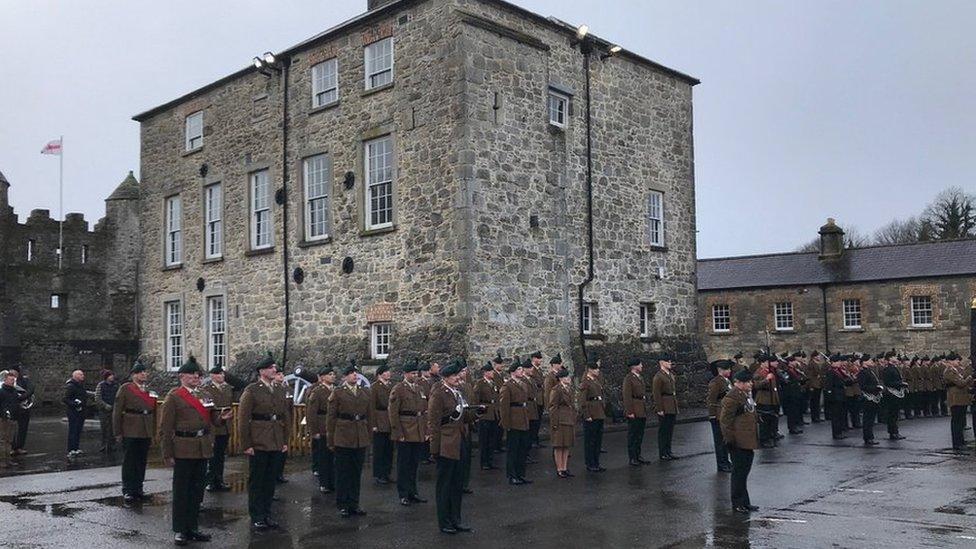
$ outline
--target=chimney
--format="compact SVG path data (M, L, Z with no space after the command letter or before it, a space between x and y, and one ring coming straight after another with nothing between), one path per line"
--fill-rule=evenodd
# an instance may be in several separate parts
M844 232L841 228L837 226L834 218L828 218L827 223L819 229L820 241L820 250L819 259L826 261L839 259L844 254Z
M367 10L372 11L380 8L388 4L395 2L397 0L367 0Z

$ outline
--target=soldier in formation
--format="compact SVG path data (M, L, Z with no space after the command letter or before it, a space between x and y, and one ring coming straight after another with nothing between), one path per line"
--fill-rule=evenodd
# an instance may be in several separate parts
M116 438L121 441L123 450L122 477L122 489L124 501L128 503L148 499L143 489L149 449L155 435L157 395L148 388L147 384L149 375L146 366L140 362L136 362L130 371L130 381L119 387L114 403L112 423Z

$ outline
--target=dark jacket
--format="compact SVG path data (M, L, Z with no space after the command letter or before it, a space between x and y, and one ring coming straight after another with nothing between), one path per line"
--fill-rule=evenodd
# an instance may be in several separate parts
M63 395L62 402L66 407L69 413L83 413L88 401L88 395L83 383L77 381L72 378L66 382Z
M100 411L111 412L114 405L119 387L119 383L115 382L101 381L96 388L96 394L95 405Z
M20 407L19 402L19 398L17 390L12 386L0 385L0 420L10 420L15 419Z
M882 392L882 388L880 387L880 383L873 371L869 368L863 368L858 374L857 381L860 388L863 393L869 393L873 395L876 395Z

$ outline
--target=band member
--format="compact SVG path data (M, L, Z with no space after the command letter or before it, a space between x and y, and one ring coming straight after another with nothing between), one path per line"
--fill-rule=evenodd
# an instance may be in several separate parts
M492 377L492 381L495 385L499 395L504 384L508 376L507 373L504 360L499 352L492 361L492 365L495 372ZM496 437L494 447L495 453L500 453L505 452L505 430L499 423L499 427L496 431ZM499 407L499 415L502 413Z
M824 387L826 403L830 412L830 418L832 429L832 436L835 441L846 438L844 433L846 425L846 387L854 382L844 367L844 356L834 353L830 358L830 366L826 374Z
M17 427L14 418L19 407L19 397L15 386L17 378L15 372L3 369L0 373L0 469L8 467L11 455L11 450Z
M599 473L607 470L599 464L606 413L604 405L604 392L603 385L599 378L600 366L598 362L594 361L587 364L586 372L578 388L580 412L583 418L584 458L587 471Z
M775 356L764 356L760 358L761 365L754 374L753 384L755 392L755 399L759 416L759 434L761 446L765 448L775 447L778 433L778 418L780 402L778 381L776 373L777 360Z
M208 460L207 471L207 489L212 492L226 491L230 488L224 482L224 468L227 448L229 440L229 429L226 421L214 422L213 430L214 438L213 456ZM210 384L205 387L206 395L210 400L218 414L232 410L233 394L233 388L230 384L226 383L224 370L219 366L210 369Z
M32 402L35 392L35 387L27 372L18 364L14 364L9 369L17 374L17 380L16 385L21 389L19 392L20 405L17 410L16 416L17 430L12 446L12 455L23 455L28 453L25 449L31 415L31 407L25 404Z
M575 430L578 412L571 385L572 379L564 367L555 374L557 382L547 397L551 439L555 466L558 478L570 478L574 476L568 469L569 458L575 441Z
M332 493L335 489L334 455L328 444L326 415L328 410L328 402L334 389L335 373L331 366L327 366L317 371L318 382L311 390L307 397L306 414L306 425L311 438L315 474L318 478L320 492L325 494Z
M803 365L802 369L807 378L808 398L811 422L818 423L822 421L821 416L821 404L823 384L823 364L820 356L818 352L814 351L811 355L810 359Z
M536 448L540 448L546 446L540 443L539 436L541 424L541 418L545 409L544 404L544 375L541 370L541 364L543 356L541 351L536 351L530 355L530 360L524 364L525 374L527 379L530 383L532 391L531 398L535 408L534 413L530 408L530 446ZM535 463L535 460L530 460L529 463Z
M102 379L96 387L94 400L96 408L98 411L102 442L101 451L107 453L114 452L116 441L113 426L113 411L116 397L118 392L119 386L114 372L110 370L102 370Z
M862 412L862 432L864 444L870 446L877 445L874 435L874 427L879 409L879 404L883 395L883 388L874 371L874 361L870 355L862 355L862 363L857 375L857 380L862 396L861 408Z
M954 352L950 352L946 357L947 366L944 372L944 379L947 390L947 398L951 416L951 436L954 452L966 452L964 431L966 426L966 415L969 407L972 403L972 395L970 391L973 379L971 373L966 373L961 364L961 357Z
M753 375L746 371L740 371L734 376L733 387L722 400L719 418L723 439L729 450L731 456L732 468L730 481L731 485L731 497L733 512L746 513L759 510L757 506L753 506L748 493L747 482L754 458L754 450L759 447L758 441L756 405L751 396L752 392Z
M256 364L258 380L248 385L242 394L238 410L238 436L243 452L248 458L249 469L248 488L248 505L252 528L262 530L279 527L271 516L270 509L276 486L276 464L280 454L287 451L292 409L285 397L285 389L274 383L276 368L275 360L269 353Z
M894 351L885 353L886 364L882 371L881 380L885 390L881 405L885 419L890 440L900 440L906 438L899 433L898 424L898 413L902 406L901 402L904 398L903 393L907 385L903 380L899 367L899 361Z
M88 398L88 394L84 387L85 375L82 370L74 370L65 385L62 401L66 408L68 424L67 449L67 457L72 458L84 453L79 449L81 434L83 429Z
M418 382L418 363L414 360L408 360L402 368L403 380L394 386L390 393L388 416L391 428L391 436L396 445L397 489L401 505L408 506L414 503L425 503L428 501L420 497L417 485L417 473L424 450L424 443L430 439L427 430L427 422L426 417L428 400Z
M777 383L782 382L780 386L783 412L787 419L788 433L793 434L803 434L803 407L805 400L803 389L805 378L800 369L798 360L800 353L796 352L788 360L780 361Z
M845 365L845 369L848 375L854 382L845 386L845 405L847 412L849 423L844 424L850 428L857 429L862 429L861 416L861 408L862 392L859 385L856 381L860 366L858 358L851 356Z
M461 524L461 510L463 495L463 481L462 458L466 451L465 447L469 442L466 432L470 429L470 424L474 419L474 414L467 404L460 387L460 373L463 367L462 361L457 360L442 368L442 383L435 387L429 399L427 418L431 452L436 458L437 466L436 499L438 525L442 533L454 535L460 532L470 532L471 528Z
M175 544L182 547L192 541L209 542L212 536L200 532L198 519L200 507L203 499L208 459L212 458L214 445L214 427L229 420L232 415L231 409L217 410L206 391L198 390L202 371L193 356L178 370L179 386L168 393L161 406L160 435L161 452L165 463L173 467L172 488L172 528L175 533Z
M674 427L678 411L678 405L676 395L676 381L672 370L673 358L668 352L657 357L660 369L654 377L652 383L652 394L655 410L659 420L658 438L659 460L668 461L677 459L672 452L672 442Z
M927 355L922 357L921 362L921 366L926 373L927 387L927 392L923 409L923 414L927 417L936 416L939 414L938 407L938 398L939 391L943 383L942 374L933 364L929 356Z
M375 484L382 485L391 483L389 478L392 467L393 453L393 444L390 433L391 429L388 410L389 406L390 393L392 385L390 381L392 374L388 365L384 364L377 368L375 381L370 388L370 404L373 421L372 426L372 446L373 460L372 467Z
M499 427L498 421L499 415L498 407L499 389L494 381L495 371L491 362L487 362L481 369L481 378L475 385L475 402L480 405L485 406L485 411L478 420L478 436L480 456L481 470L492 470L496 469L493 462Z
M283 406L291 409L293 402L290 386L286 380L285 375L280 365L276 365L274 380L275 386L281 390L275 393L284 401ZM275 454L274 474L276 483L282 484L288 482L284 475L285 467L288 456L288 449ZM287 445L288 439L285 440Z
M731 378L731 371L735 364L730 361L720 360L712 363L714 377L709 383L707 388L706 403L713 436L717 466L719 472L732 472L732 466L726 446L723 439L719 418L722 400L732 388Z
M358 386L359 372L353 364L343 370L343 384L334 391L329 399L327 418L327 440L335 455L336 479L336 501L340 516L346 518L365 515L365 511L360 508L360 497L361 479L367 448L371 443L370 428L373 422L369 388Z
M946 365L941 361L934 361L937 374L937 378L938 382L937 386L936 397L939 413L944 417L949 415L949 412L947 404L947 386L944 381L943 373Z
M524 379L524 372L520 359L516 356L509 368L510 377L504 384L500 392L499 403L500 422L502 427L506 432L507 439L506 474L510 485L521 485L533 482L525 478L526 466L529 448L529 405L530 389Z
M646 385L642 375L643 364L638 357L631 357L627 364L630 370L629 374L625 377L622 383L622 403L628 423L627 441L629 462L630 466L640 466L649 462L641 457L642 446L646 425Z
M130 371L130 381L121 385L117 392L113 414L113 427L116 438L121 441L123 449L122 478L122 490L125 502L129 503L146 498L143 489L149 449L155 435L157 395L147 388L148 371L145 365L137 361Z

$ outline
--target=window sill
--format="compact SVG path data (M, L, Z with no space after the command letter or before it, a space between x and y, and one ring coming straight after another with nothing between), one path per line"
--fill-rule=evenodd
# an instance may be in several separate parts
M839 332L844 333L864 333L865 329L861 327L856 328L852 327L850 328L843 328L839 330Z
M394 88L395 82L390 82L390 83L379 86L366 90L362 92L361 96L364 97L386 90Z
M204 265L218 263L223 262L224 259L223 256L216 256L218 257L213 257L204 259L202 262Z
M180 270L184 267L182 263L178 263L178 264L169 265L165 265L160 269L163 271L171 271Z
M711 332L711 335L716 336L730 336L734 335L732 331L728 330L729 331L715 331Z
M377 367L387 363L389 359L381 359L372 358L368 359L361 360L358 364L358 366L371 367Z
M253 249L245 251L245 256L248 257L258 256L271 254L275 251L273 245L272 247L257 249Z
M394 232L396 229L396 225L391 225L393 226L379 228L365 229L361 230L359 236L362 237L366 237L384 234Z
M548 127L551 132L556 133L563 134L567 132L567 124L560 125L549 120Z
M934 326L909 326L907 331L933 331L937 328Z
M668 252L669 250L670 249L666 246L656 245L651 244L653 245L649 245L649 250L653 252Z
M336 107L340 104L339 99L330 103L323 105L311 108L308 113L309 116L330 110Z
M299 248L308 248L331 243L332 241L332 236L326 237L314 240L302 240L297 244Z
M607 339L607 335L595 333L591 333L589 334L583 334L583 340L589 340L604 341Z
M204 146L203 145L191 150L186 150L182 153L181 154L182 157L188 157L203 151Z
M798 332L794 329L778 329L773 332L773 333L781 335L790 335L795 334Z

